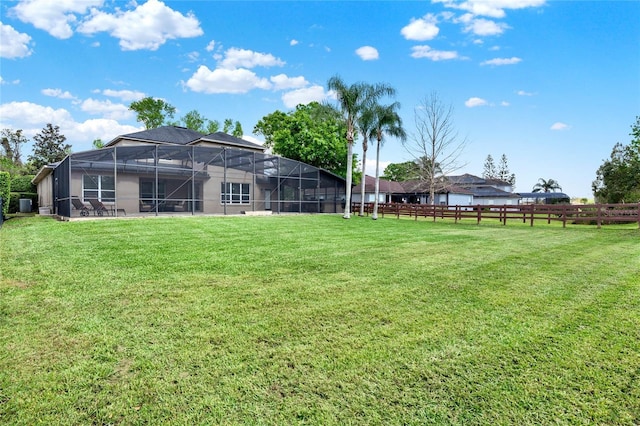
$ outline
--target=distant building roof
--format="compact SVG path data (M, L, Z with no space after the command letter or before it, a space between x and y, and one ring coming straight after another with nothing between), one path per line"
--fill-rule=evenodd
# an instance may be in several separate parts
M403 193L404 189L401 183L393 181L389 181L381 178L379 180L379 193ZM375 192L375 177L365 175L364 184L365 182L365 192L370 193ZM352 191L353 193L357 193L361 191L362 186L362 182L355 186Z
M521 192L517 194L522 198L543 199L561 199L565 198L570 199L569 195L561 192Z

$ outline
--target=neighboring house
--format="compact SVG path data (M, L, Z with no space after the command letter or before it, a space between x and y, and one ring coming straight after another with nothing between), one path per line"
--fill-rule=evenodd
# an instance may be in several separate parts
M521 204L540 204L538 203L547 204L570 203L570 198L567 194L560 192L522 192L517 194L521 197Z
M465 206L473 204L473 192L460 186L440 183L435 190L435 200L434 204L455 206L456 205L463 205ZM402 182L405 194L405 198L408 202L412 203L427 204L430 192L428 183L417 180L410 181Z
M396 201L391 198L395 195L404 193L404 188L400 182L390 181L380 178L379 181L379 191L378 202L381 203ZM364 183L365 187L365 192L364 203L371 203L375 202L375 177L365 175ZM360 203L362 194L361 191L363 182L362 182L353 188L351 198L353 202Z
M40 207L49 207L52 213L66 218L88 213L86 209L77 207L84 205L92 215L154 215L170 213L209 214L233 214L252 211L342 213L346 185L344 179L329 172L304 163L265 153L262 146L220 132L207 135L182 127L166 126L118 136L101 149L71 154L61 162L43 167L32 181L37 185Z
M487 179L468 174L464 174L459 176L446 176L447 186L464 188L473 194L473 200L471 204L476 205L515 205L519 204L520 195L513 193L513 186L507 182L496 179Z

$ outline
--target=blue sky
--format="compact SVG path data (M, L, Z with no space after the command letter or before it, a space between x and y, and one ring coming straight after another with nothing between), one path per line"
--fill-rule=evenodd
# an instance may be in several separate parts
M143 96L160 97L177 108L176 120L194 108L207 118L240 120L247 138L260 139L251 133L258 119L276 110L289 111L297 104L332 99L325 85L332 75L340 75L345 82L385 82L396 88L406 131L415 135L414 109L434 90L445 103L453 106L457 131L469 142L460 159L461 167L457 172L481 175L487 154L497 160L505 153L519 192L530 191L539 178L555 179L571 197L591 197L591 181L616 142L628 143L630 128L640 110L640 1L570 1L514 0L454 1L256 1L193 1L25 0L0 3L0 128L22 129L29 138L49 123L59 126L75 152L90 149L93 139L109 140L118 135L143 129L127 106ZM382 166L412 158L399 142L389 139L381 151ZM26 158L32 149L28 145L22 155Z

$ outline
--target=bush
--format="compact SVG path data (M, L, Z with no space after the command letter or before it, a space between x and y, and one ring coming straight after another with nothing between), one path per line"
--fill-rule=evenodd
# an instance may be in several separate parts
M7 172L0 171L0 196L3 200L2 205L2 210L0 213L0 215L6 216L8 213L10 201L10 190L11 182L9 173Z
M20 211L19 200L22 199L31 199L32 205L32 211L38 211L38 198L37 193L27 192L11 192L9 201L8 206L8 213L17 213Z
M11 191L16 192L34 193L37 192L36 186L31 183L31 181L36 175L15 175L11 177Z

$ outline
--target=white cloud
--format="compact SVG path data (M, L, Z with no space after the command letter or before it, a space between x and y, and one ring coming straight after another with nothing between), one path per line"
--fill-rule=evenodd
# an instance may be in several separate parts
M510 106L510 103L506 101L502 101L500 104L501 106L506 107Z
M490 104L484 99L477 97L472 97L465 101L465 106L469 108L484 106L486 106Z
M555 122L550 128L550 130L559 131L566 130L570 129L570 126L564 123L560 122Z
M103 12L95 8L91 10L90 17L80 24L78 31L85 34L94 34L100 32L107 32L112 36L119 39L120 47L124 50L138 50L143 49L156 50L168 40L172 39L196 37L203 34L199 21L193 14L189 13L186 16L168 7L162 2L158 0L148 0L144 5L138 5L134 10L124 11L119 9L113 14Z
M307 104L314 101L321 102L329 97L329 94L324 91L324 87L319 85L313 85L313 86L302 88L285 93L282 96L282 100L286 107L293 108L300 104Z
M290 46L294 46L300 43L299 42L299 41L295 39L292 39L290 42Z
M27 102L12 102L0 105L1 128L23 129L26 137L31 138L38 133L49 123L59 126L62 134L67 138L66 142L72 145L75 152L92 148L92 140L99 138L106 142L117 136L142 130L142 128L129 125L123 125L112 119L90 119L83 122L76 122L68 111L64 109L54 109L50 107Z
M74 34L70 24L74 24L77 20L77 15L84 15L91 7L98 6L102 6L105 0L85 0L81 1L65 0L52 1L50 0L21 0L12 10L21 21L34 25L36 28L44 30L54 37L61 39L68 39Z
M522 61L522 59L517 57L514 57L510 58L497 58L485 61L479 64L482 65L491 65L496 66L511 65L516 64Z
M285 90L301 88L307 86L308 84L307 80L303 76L293 77L289 77L284 74L278 74L280 75L272 76L270 79L274 86L273 87L274 90Z
M211 52L215 49L216 42L213 40L211 40L206 47L206 51Z
M0 22L0 57L10 59L19 58L23 58L31 55L32 51L30 46L31 42L31 37L27 34L16 31L12 26L4 24Z
M375 159L369 158L368 158L366 162L365 169L365 174L371 176L375 176L376 167L376 163ZM389 161L380 161L379 163L379 167L380 175L382 175L387 166L393 162Z
M222 68L230 69L243 68L253 68L257 66L267 67L278 66L282 66L286 63L270 54L256 52L244 49L230 48L225 53L224 59L222 61L219 66Z
M141 99L147 96L143 92L127 90L116 90L106 89L102 91L102 94L106 96L118 98L125 102L130 101L136 101Z
M40 92L46 96L54 97L62 99L75 99L77 98L70 93L71 92L65 91L64 92L60 89L54 89L48 88L43 90Z
M465 25L464 31L473 33L474 35L481 36L490 36L502 34L505 30L510 28L507 24L503 23L497 23L494 21L483 19L473 19Z
M469 0L461 2L453 0L433 0L433 2L438 2L442 3L447 7L468 11L474 15L483 16L487 16L495 18L503 18L506 14L504 9L520 9L532 7L539 7L544 5L546 0Z
M379 58L379 54L377 49L371 46L363 46L357 49L356 50L356 54L363 60L376 60Z
M401 34L408 40L424 41L433 39L438 35L439 29L437 26L437 18L432 14L427 14L422 18L416 19L412 18L409 24L401 29Z
M515 93L520 96L534 96L534 93L523 91L525 90L519 90Z
M251 71L243 68L235 69L228 69L218 68L212 71L206 66L202 65L198 69L184 85L193 91L210 94L215 93L245 93L255 88L266 89L270 89L272 86L268 80L259 77Z
M5 127L5 120L19 124L13 127L21 128L21 125L30 126L40 124L44 127L48 123L55 123L59 125L72 121L71 113L64 109L54 109L50 107L36 104L29 102L11 102L0 105L0 116L3 121L3 127Z
M83 101L81 105L81 110L93 115L100 115L105 118L117 120L125 120L133 118L135 115L132 110L131 112L125 104L113 103L109 100L103 101L95 100L90 98Z
M450 60L459 58L458 52L454 51L440 51L432 49L430 46L426 45L413 46L411 56L414 58L427 58L433 61Z

